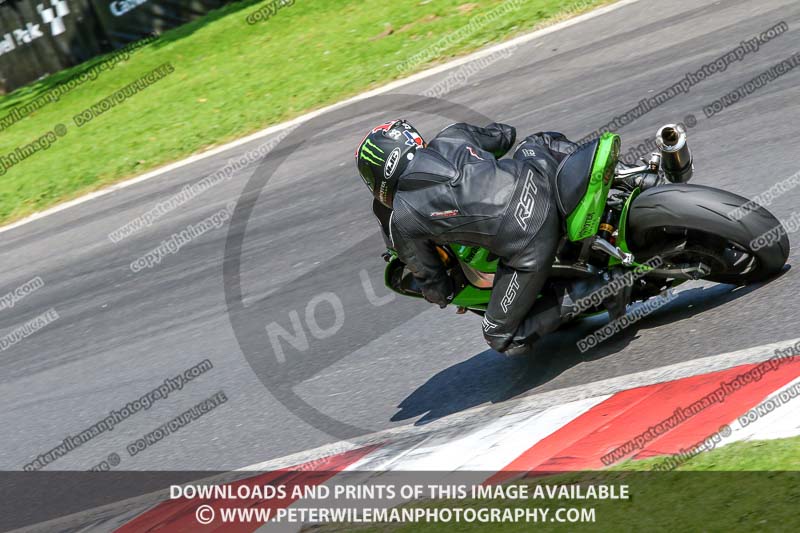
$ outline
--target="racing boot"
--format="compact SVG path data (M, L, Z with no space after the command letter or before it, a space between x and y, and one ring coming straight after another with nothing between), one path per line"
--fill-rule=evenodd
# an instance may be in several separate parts
M613 268L610 274L611 282L620 289L615 291L603 301L603 305L607 310L612 322L625 315L627 311L627 307L631 302L631 296L633 288L633 284L625 280L626 271L621 268Z

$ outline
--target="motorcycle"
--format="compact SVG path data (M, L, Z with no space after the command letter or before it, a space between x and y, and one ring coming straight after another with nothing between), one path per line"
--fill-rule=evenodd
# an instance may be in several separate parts
M763 281L779 273L788 259L790 248L788 237L779 220L765 208L731 192L705 186L688 184L695 169L683 125L669 124L659 129L656 136L657 149L637 167L619 161L620 135L607 132L594 141L580 146L563 160L555 177L556 201L565 221L565 228L550 275L541 294L565 284L600 277L606 282L628 272L625 304L653 298L686 281L702 280L735 285L742 285ZM461 314L470 311L483 316L490 299L498 258L485 248L463 244L436 247L456 286L452 302ZM423 297L419 285L393 249L386 252L385 284L388 288L404 296ZM600 297L577 303L567 322L604 312L609 308Z

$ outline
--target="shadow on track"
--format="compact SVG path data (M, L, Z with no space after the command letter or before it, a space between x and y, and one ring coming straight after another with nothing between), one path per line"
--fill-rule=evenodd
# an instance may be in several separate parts
M535 346L534 353L526 356L508 357L491 350L484 351L435 375L401 402L398 406L399 411L391 418L392 422L407 420L421 416L414 425L423 425L438 419L488 402L499 403L524 394L545 384L571 368L584 362L599 360L619 352L638 337L638 332L688 318L736 300L759 288L763 283L742 287L723 285L695 288L680 293L678 298L647 316L595 348L581 354L577 346L577 341L602 327L609 318L605 315L583 320L546 337Z

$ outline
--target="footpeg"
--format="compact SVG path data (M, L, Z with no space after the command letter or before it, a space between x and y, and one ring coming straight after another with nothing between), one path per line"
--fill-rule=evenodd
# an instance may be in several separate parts
M613 245L601 237L596 237L592 244L592 249L603 252L621 261L624 266L631 266L634 262L634 258L633 254L623 252L620 248Z

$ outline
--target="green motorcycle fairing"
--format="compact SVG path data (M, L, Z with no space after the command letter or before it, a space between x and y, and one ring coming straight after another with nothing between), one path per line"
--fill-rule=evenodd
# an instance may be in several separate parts
M596 151L586 193L573 211L567 216L567 236L573 242L582 240L595 235L598 231L611 187L618 158L620 143L620 139L618 135L607 132L600 137Z
M627 242L627 221L631 206L636 197L641 193L641 189L637 187L631 193L624 205L621 213L616 241L616 245L625 253L631 253ZM610 256L609 261L609 267L621 264L620 260Z

